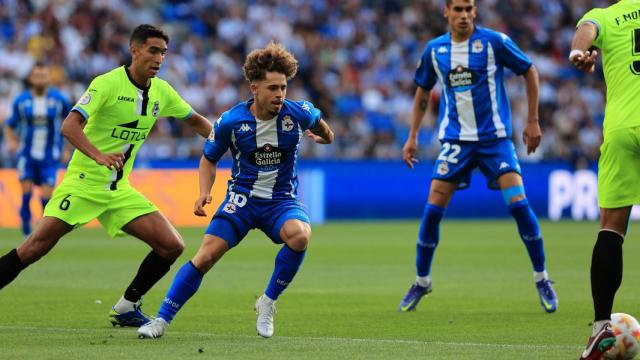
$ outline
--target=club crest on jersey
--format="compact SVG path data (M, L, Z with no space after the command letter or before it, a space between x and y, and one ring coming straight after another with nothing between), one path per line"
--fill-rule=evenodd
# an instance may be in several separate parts
M481 40L479 38L472 43L472 52L475 53L480 53L484 50L484 46Z
M287 132L292 130L294 126L294 124L289 115L285 115L282 120L282 129Z
M213 127L212 129L207 139L207 140L211 142L215 142L215 130Z
M90 103L91 99L91 95L87 92L79 99L78 104L82 105L86 105Z
M440 161L437 168L437 172L439 175L443 175L443 176L449 173L449 167L447 162L443 160L444 161Z
M152 115L153 117L157 117L159 114L159 101L156 100L153 105L152 110Z
M232 214L236 212L236 205L230 202L229 202L227 203L226 203L223 209L223 211L227 213Z

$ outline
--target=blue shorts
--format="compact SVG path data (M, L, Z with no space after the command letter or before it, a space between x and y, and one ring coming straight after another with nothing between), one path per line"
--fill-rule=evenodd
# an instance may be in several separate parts
M487 180L487 186L492 189L499 189L497 179L502 175L509 172L521 173L520 167L513 143L510 139L497 139L497 140L477 142L445 140L441 142L441 149L434 167L432 178L448 182L458 183L458 189L466 189L470 184L472 171L478 166Z
M280 199L276 200L252 198L244 194L229 192L213 217L205 233L219 237L226 241L231 248L237 245L246 235L252 229L256 228L262 230L274 243L279 244L284 243L279 233L286 220L297 219L310 224L309 217L303 204L294 199Z
M17 170L20 181L28 180L32 181L35 185L46 185L55 186L56 182L56 177L58 165L58 161L49 161L51 162L34 160L26 156L19 156L17 164Z

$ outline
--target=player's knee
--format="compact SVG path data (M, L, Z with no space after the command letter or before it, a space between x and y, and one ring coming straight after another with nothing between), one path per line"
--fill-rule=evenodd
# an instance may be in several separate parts
M184 241L180 236L176 234L177 235L173 237L164 242L162 246L154 250L162 257L166 259L177 259L183 252L185 248Z
M25 242L17 248L18 255L23 263L30 264L35 262L48 253L50 249L54 246L58 239L53 238L39 232L35 232L29 236Z
M301 221L294 221L293 223L287 224L283 227L281 235L285 243L292 249L296 251L302 251L306 249L310 241L311 237L311 230L310 225Z

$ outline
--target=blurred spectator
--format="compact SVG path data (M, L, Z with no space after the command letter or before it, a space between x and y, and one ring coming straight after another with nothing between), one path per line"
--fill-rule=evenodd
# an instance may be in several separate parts
M338 159L400 159L401 146L407 135L414 89L413 72L427 40L446 31L446 22L440 15L444 0L405 1L401 0L302 1L298 0L191 0L91 0L0 0L0 99L13 98L21 89L21 81L36 60L46 61L52 68L53 83L76 100L93 77L127 61L127 37L132 27L144 22L158 24L171 34L170 49L160 75L170 81L197 110L211 119L217 119L223 110L251 95L239 69L246 53L274 39L283 43L300 61L298 78L291 83L288 96L294 99L308 98L322 110L336 132L336 142L330 147L316 147L308 141L301 156ZM506 82L512 104L515 142L522 161L567 160L582 164L597 160L604 103L604 82L601 76L585 78L571 68L566 60L576 19L589 8L608 6L611 0L485 0L477 3L482 9L479 23L507 33L531 56L539 71L541 80L540 112L543 135L542 147L534 154L527 157L521 140L522 122L526 114L525 92L515 75ZM139 158L144 160L198 158L200 141L190 132L183 132L179 123L172 119L160 119ZM437 156L438 145L432 131L423 131L420 141L422 158ZM10 104L0 100L0 122L7 118ZM6 150L0 146L0 164L6 165ZM434 110L430 117L437 118L437 104L430 104Z

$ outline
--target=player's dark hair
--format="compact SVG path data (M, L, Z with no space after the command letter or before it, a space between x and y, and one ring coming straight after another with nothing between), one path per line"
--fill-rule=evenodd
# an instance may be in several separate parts
M289 52L280 43L270 42L265 48L253 50L249 53L243 66L243 73L245 78L250 82L258 80L265 80L267 72L275 72L284 74L288 80L295 76L298 68L298 62L293 55Z
M36 61L32 66L29 72L26 77L22 79L22 83L24 88L31 88L32 86L31 81L30 83L30 78L36 68L44 68L48 65L41 61Z
M446 0L446 6L448 7L452 4L453 0ZM470 0L474 5L475 5L475 0Z
M134 29L131 36L130 41L130 46L134 43L140 44L144 44L149 38L160 38L164 39L167 44L169 43L169 37L164 31L157 27L153 25L147 24L141 24Z

